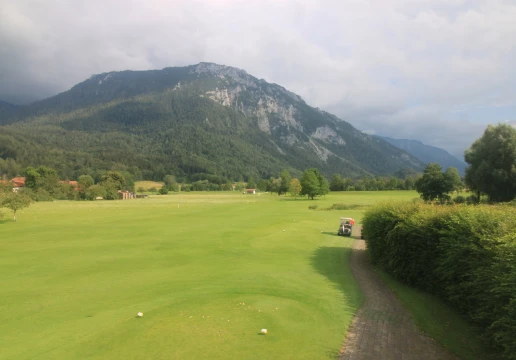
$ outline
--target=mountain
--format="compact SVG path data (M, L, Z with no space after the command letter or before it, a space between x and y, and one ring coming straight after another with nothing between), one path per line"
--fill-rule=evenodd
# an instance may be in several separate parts
M7 102L0 100L0 120L1 118L1 117L5 117L9 116L14 112L17 107L17 106Z
M423 165L421 161L381 139L366 135L333 115L308 105L302 98L280 86L258 79L239 69L210 63L201 63L196 65L147 71L127 71L98 74L60 94L16 109L0 116L0 158L14 158L22 166L43 164L57 168L62 177L75 178L79 175L109 169L128 171L137 177L160 179L166 174L174 174L179 177L190 177L194 174L211 174L235 180L247 176L263 177L276 176L284 167L298 176L305 168L316 167L327 175L334 173L350 176L389 174L404 168L421 169Z
M455 167L463 177L467 164L453 156L445 150L440 148L428 145L416 140L402 139L395 139L387 137L377 136L380 138L416 157L426 164L431 163L438 163L443 169L447 169L449 167Z

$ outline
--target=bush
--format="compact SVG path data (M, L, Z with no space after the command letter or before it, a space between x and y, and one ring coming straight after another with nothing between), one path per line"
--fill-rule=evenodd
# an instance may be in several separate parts
M153 187L149 189L149 192L153 192L154 193L158 191L156 187Z
M160 187L159 194L164 195L168 194L169 191L167 187L165 186L164 185L161 189Z
M473 207L461 206L446 207L409 203L380 204L365 212L363 222L363 231L373 262L379 264L395 277L405 283L434 293L446 300L483 329L483 338L493 347L499 350L502 358L516 360L516 267L516 208L509 206L491 206L481 205Z
M462 204L466 202L466 198L464 196L460 195L456 196L453 200L456 204Z
M337 203L339 204L334 204L330 207L325 210L355 210L364 208L368 206L369 205L355 204Z
M309 205L308 209L311 210L316 210L318 207L318 205L314 204L313 205Z

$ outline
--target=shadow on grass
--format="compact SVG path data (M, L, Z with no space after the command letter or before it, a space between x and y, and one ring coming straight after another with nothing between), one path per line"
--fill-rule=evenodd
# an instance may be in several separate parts
M327 231L323 231L322 234L330 236L334 236L338 237L339 235L338 236L337 231L331 232Z
M311 256L311 265L319 274L323 275L332 282L336 289L342 292L345 301L353 313L361 303L362 297L357 284L354 279L349 265L349 261L352 250L350 247L318 247ZM332 233L326 233L330 235L338 236Z
M296 198L281 198L280 201L290 201L307 202L312 202L317 200L319 199L314 199L314 200L306 198L307 197L300 197Z

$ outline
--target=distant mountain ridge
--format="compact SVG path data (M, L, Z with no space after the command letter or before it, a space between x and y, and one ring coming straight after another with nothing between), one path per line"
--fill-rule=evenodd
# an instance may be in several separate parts
M327 175L337 173L348 176L378 175L391 174L398 170L406 168L422 170L423 162L383 140L360 132L351 125L324 111L310 106L299 96L281 86L258 79L237 68L209 63L201 63L193 66L165 68L161 70L112 72L95 75L56 96L24 106L20 106L0 118L0 137L0 158L12 157L24 165L43 164L58 167L62 175L71 178L94 169L122 169L135 172L146 178L161 179L164 174L186 175L198 173L215 174L233 179L246 176L265 177L276 175L285 167L297 175L306 168L317 167Z
M438 163L444 170L450 167L455 167L463 177L467 164L452 155L445 150L437 147L425 144L417 140L403 139L395 139L383 136L377 136L380 138L416 157L426 164L431 163Z

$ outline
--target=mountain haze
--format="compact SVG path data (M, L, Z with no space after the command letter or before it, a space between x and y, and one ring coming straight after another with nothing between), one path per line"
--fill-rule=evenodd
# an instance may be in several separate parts
M389 174L403 168L422 169L422 161L383 140L363 133L331 114L308 105L302 98L282 87L254 77L239 69L210 63L201 63L193 66L168 68L160 70L111 72L95 75L67 91L50 98L24 106L4 106L9 109L0 115L0 157L14 159L23 166L44 164L57 168L62 176L70 178L104 169L116 169L129 171L138 177L160 179L166 174L175 174L180 177L195 174L213 174L235 180L247 176L268 177L277 175L284 167L297 175L308 167L316 167L326 174L336 173L353 176Z
M444 170L450 167L455 167L463 177L467 164L453 156L445 150L440 148L428 145L416 140L404 139L396 139L380 136L378 137L416 157L426 164L431 163L438 163Z

